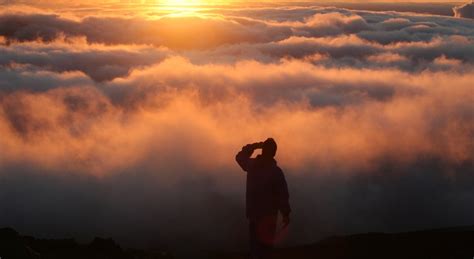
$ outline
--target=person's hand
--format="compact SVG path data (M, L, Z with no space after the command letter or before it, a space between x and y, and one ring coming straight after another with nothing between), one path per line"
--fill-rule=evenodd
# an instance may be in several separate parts
M284 227L288 226L290 222L290 219L289 214L287 215L283 215L283 217L282 222Z

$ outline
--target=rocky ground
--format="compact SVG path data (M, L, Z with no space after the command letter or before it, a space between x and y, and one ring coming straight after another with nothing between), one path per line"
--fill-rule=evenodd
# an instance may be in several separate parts
M329 259L350 259L355 258L372 259L425 259L469 259L474 258L474 227L459 227L453 228L401 233L371 233L331 237L315 243L302 246L276 249L273 259L308 259L312 258ZM90 244L79 244L73 239L39 239L27 236L22 236L10 228L2 228L0 232L0 258L5 259L86 259L168 259L175 258L167 251L148 251L128 249L123 249L111 239L95 238ZM205 257L212 259L248 259L247 253L208 252Z
M0 231L0 258L3 259L90 259L169 259L173 258L168 252L162 251L147 251L121 248L114 240L96 237L93 241L88 244L79 244L73 239L39 239L28 236L21 236L14 230L10 228L2 228Z

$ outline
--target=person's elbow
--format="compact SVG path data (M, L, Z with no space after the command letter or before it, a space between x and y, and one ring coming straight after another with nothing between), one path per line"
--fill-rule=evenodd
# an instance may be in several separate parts
M237 153L235 157L235 161L240 165L244 160L244 158L242 152L238 152L240 153Z
M235 157L235 161L240 165L241 157L240 159L239 155L238 153Z
M237 155L235 158L235 159L237 163L242 169L243 170L247 172L248 170L248 158Z

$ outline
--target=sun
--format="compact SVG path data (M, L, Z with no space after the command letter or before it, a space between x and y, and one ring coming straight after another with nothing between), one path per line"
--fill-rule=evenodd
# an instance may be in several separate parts
M195 15L201 11L207 8L211 8L216 5L224 5L231 4L234 0L161 0L156 2L159 4L151 8L160 9L162 11L169 12L168 16L184 16Z
M166 6L192 6L203 5L207 4L207 1L203 0L164 0L160 2Z

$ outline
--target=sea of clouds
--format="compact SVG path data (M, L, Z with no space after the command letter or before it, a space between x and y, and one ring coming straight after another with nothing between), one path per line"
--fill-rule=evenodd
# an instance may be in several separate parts
M306 243L334 234L376 231L400 231L474 224L474 141L474 20L410 13L357 11L331 7L266 5L245 8L219 7L173 15L157 9L139 13L125 8L101 13L99 7L61 10L11 5L0 10L0 225L13 227L23 233L46 237L64 237L89 238L95 235L110 236L126 245L146 247L167 246L213 250L245 248L247 229L244 208L245 175L234 162L234 157L243 145L273 136L280 146L276 159L286 174L293 208L292 223L286 244Z

